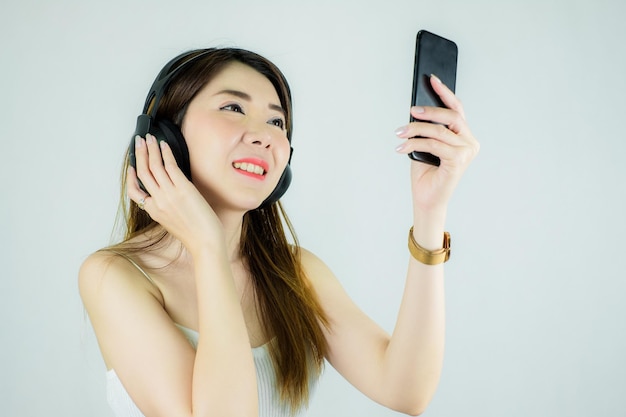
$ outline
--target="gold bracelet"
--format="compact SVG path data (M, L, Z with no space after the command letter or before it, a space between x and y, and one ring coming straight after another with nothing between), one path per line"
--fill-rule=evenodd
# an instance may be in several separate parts
M426 265L435 265L449 261L450 255L450 250L451 240L449 232L444 232L443 248L438 250L432 251L426 249L420 246L415 240L413 236L413 227L411 227L409 232L408 245L409 250L414 259Z

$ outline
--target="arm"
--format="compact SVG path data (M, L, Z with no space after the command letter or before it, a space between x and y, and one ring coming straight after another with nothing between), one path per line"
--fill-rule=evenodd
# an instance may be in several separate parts
M145 204L146 210L186 247L191 257L197 297L199 341L196 352L174 324L164 308L164 302L157 288L152 285L133 267L124 260L106 253L95 253L83 264L79 276L81 296L88 312L107 366L115 369L132 399L147 417L160 416L256 416L258 407L255 369L245 324L234 284L220 223L208 204L178 169L169 148L163 148L163 165L158 147L154 141L148 140L147 146L142 140L137 151L137 170L150 195ZM131 169L128 193L130 197L138 201L144 194L139 188Z
M420 414L431 400L438 382L442 364L444 336L444 316L443 283L437 272L429 276L412 277L417 270L410 270L407 278L402 302L393 335L389 335L357 307L328 268L314 255L303 250L303 261L307 275L311 280L330 323L326 336L329 346L328 362L352 384L371 399L391 409L411 415Z
M332 325L327 334L330 350L328 361L354 385L372 399L392 409L413 415L420 414L432 399L440 377L443 359L445 325L443 265L426 266L411 258L409 262L404 293L393 335L388 335L357 308L325 265L310 253L304 253L303 260L307 273L312 281ZM411 162L414 238L423 247L430 250L441 249L448 201L462 174L478 151L478 144L466 125L461 104L450 90L433 78L433 87L449 109L429 108L421 109L413 108L412 113L417 119L437 122L443 125L415 122L398 130L398 137L405 139L421 136L425 138L405 141L397 150L402 153L417 151L429 152L441 157L441 166L435 167L417 162Z

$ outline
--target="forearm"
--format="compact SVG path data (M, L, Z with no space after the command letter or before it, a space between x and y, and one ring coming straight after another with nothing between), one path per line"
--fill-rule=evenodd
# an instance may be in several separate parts
M385 386L389 387L389 395L404 408L423 410L433 396L439 381L442 367L445 337L445 315L444 270L443 264L433 265L424 265L410 256L404 293L395 328L385 354ZM414 239L423 247L429 250L435 250L442 247L445 209L431 214L421 213L414 218Z
M229 263L226 256L198 256L194 262L198 297L199 337L194 368L192 404L194 416L258 416L258 400L254 362L241 307L234 283Z

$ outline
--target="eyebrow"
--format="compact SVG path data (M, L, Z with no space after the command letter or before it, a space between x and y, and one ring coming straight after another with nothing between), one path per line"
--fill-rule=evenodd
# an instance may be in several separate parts
M236 90L227 89L219 92L214 95L220 95L224 94L231 95L235 96L247 101L252 101L252 97L248 94L244 92ZM282 106L270 103L268 104L268 108L279 112L286 116L286 112Z

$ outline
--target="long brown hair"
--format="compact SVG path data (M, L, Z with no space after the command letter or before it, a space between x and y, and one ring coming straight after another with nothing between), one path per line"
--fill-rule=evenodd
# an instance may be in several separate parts
M328 348L322 329L328 322L313 289L309 285L300 262L300 248L293 228L280 202L248 211L244 216L241 236L240 253L251 275L260 318L265 334L272 338L269 349L276 373L279 392L283 401L287 403L293 411L308 403L309 395L308 383L312 372L318 375L321 371ZM241 49L226 48L213 50L185 65L170 82L157 110L157 119L168 119L180 127L188 105L200 90L230 62L237 61L249 66L265 76L274 86L285 111L287 136L291 142L292 126L292 105L290 89L284 76L274 64L257 54ZM115 245L116 249L131 252L143 251L157 246L168 235L165 231L140 246L127 244L128 240L158 225L147 213L125 197L126 183L126 169L129 163L127 155L122 172L122 180L120 214L123 218L124 237L121 243ZM186 55L187 59L207 50L199 50ZM285 225L289 232L292 243L288 241Z

